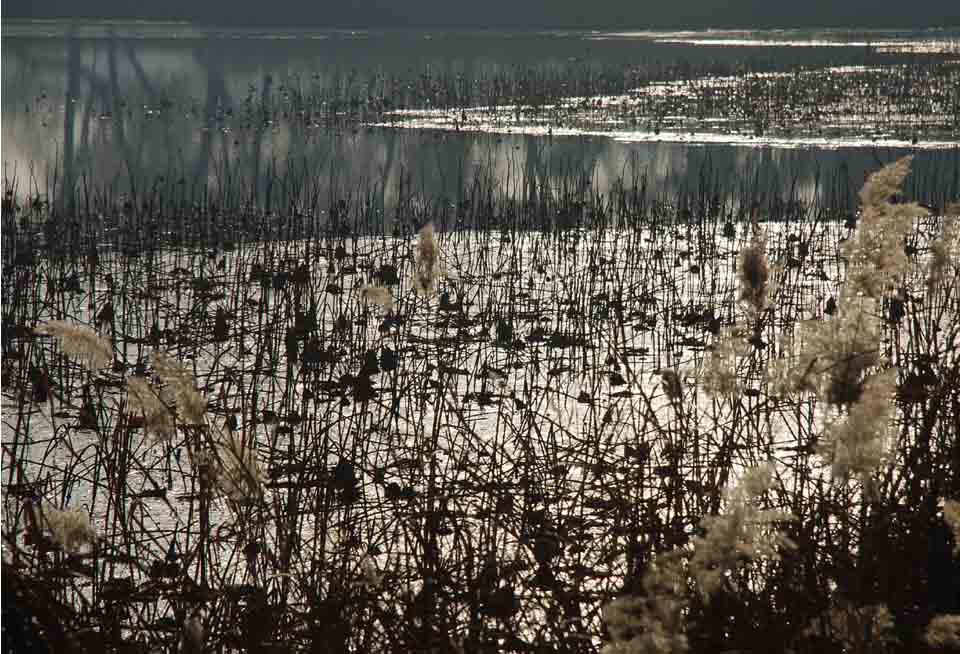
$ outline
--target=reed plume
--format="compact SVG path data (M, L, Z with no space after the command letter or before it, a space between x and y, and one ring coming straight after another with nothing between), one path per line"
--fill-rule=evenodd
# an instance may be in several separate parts
M942 614L934 617L930 622L925 630L924 639L931 647L941 647L960 648L960 615L954 614Z
M927 270L927 293L933 293L939 286L945 282L951 269L957 265L960 254L960 217L960 205L948 208L948 213L944 220L941 236L930 244L930 257Z
M879 298L894 285L898 277L905 273L909 266L909 260L905 252L904 243L915 217L927 214L927 210L915 203L893 203L889 200L899 192L902 184L910 170L912 156L906 156L872 174L860 192L861 214L855 233L843 247L843 253L849 258L846 285L848 298L862 294L872 298Z
M794 548L795 544L773 525L777 522L792 519L790 515L779 511L761 510L756 506L762 495L770 489L773 477L772 467L768 465L748 470L738 485L725 491L726 505L722 514L704 517L700 524L705 534L692 539L693 550L681 547L657 556L642 578L644 596L630 596L618 598L604 607L603 618L611 634L611 642L604 647L603 654L683 654L690 649L684 626L684 616L689 605L687 594L688 579L692 580L706 601L720 589L728 574L742 562L766 557L777 559L781 548Z
M89 515L81 509L76 507L61 509L48 505L43 510L43 520L54 541L67 553L77 553L84 545L96 543L96 533L90 524Z
M690 571L705 599L720 589L730 570L734 570L741 561L763 558L778 559L780 549L795 547L794 543L775 527L775 523L793 519L789 514L779 511L758 509L758 504L761 497L772 487L773 469L770 464L748 470L739 484L725 491L725 508L721 514L705 516L700 522L705 534L693 538L694 553L690 561Z
M235 501L254 501L261 497L264 474L257 458L255 448L250 444L245 445L242 439L231 428L227 427L217 434L217 463L213 475L214 482L221 492Z
M700 378L702 386L705 392L711 395L736 396L744 389L737 368L739 358L748 354L750 350L749 344L743 336L742 332L736 328L725 328L718 337L704 363Z
M954 550L954 554L960 554L960 501L950 500L945 500L943 509L945 521L951 529L955 541Z
M375 285L364 285L360 290L361 297L365 303L377 306L388 312L393 310L394 306L394 302L392 290L386 287Z
M844 652L861 652L888 651L887 646L897 642L893 617L886 605L880 604L859 605L849 602L844 602L828 610L827 615L830 628L829 634L821 634L821 626L815 621L807 630L808 635L815 634L828 636L832 640L842 644Z
M603 647L602 654L684 654L690 649L684 626L684 615L689 603L685 594L686 584L681 549L659 554L642 577L643 595L619 597L605 605L601 614L612 639Z
M141 414L144 419L144 428L147 434L154 434L158 440L163 440L171 437L175 434L176 428L173 412L160 398L157 392L144 377L132 376L127 379L128 407L131 412Z
M865 382L861 396L850 408L846 416L826 429L817 446L817 451L831 465L833 477L845 480L856 474L865 487L869 487L872 473L882 461L885 449L887 431L896 409L892 399L896 386L897 370L891 369L871 377Z
M57 340L62 351L66 356L76 359L90 371L95 372L100 369L111 365L113 361L113 347L109 340L101 336L92 328L77 324L71 324L64 321L52 320L40 324L35 327L35 333L53 336Z
M428 222L419 232L418 242L415 251L412 284L416 293L423 296L432 295L435 291L435 284L440 275L440 251L436 239L433 224Z
M180 419L186 424L203 425L207 405L206 401L196 389L194 377L181 363L162 353L155 352L152 357L152 365L156 374L172 395L179 413Z
M859 399L865 376L870 369L880 363L881 326L877 313L877 302L867 298L847 298L842 301L834 317L826 322L812 321L805 324L803 329L804 347L794 381L794 387L798 389L816 389L828 403L838 406L848 406Z
M768 285L770 274L769 262L767 257L765 240L759 230L755 230L751 243L741 251L737 269L740 286L739 300L748 306L751 311L758 313L764 309L767 303Z

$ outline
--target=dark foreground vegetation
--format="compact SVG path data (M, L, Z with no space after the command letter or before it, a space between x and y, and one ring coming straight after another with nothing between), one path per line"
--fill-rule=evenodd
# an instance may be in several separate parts
M363 192L320 199L293 172L275 182L284 200L265 209L236 191L187 194L188 184L119 198L109 188L84 190L66 201L24 200L11 179L3 210L3 647L55 652L495 652L818 652L935 652L956 642L960 595L954 499L960 501L960 281L955 223L944 220L949 188L926 194L931 211L903 202L904 162L847 207L845 191L815 201L754 188L704 188L680 197L660 198L639 172L599 196L584 177L524 181L520 200L479 174L454 204L402 189L394 216L370 207Z

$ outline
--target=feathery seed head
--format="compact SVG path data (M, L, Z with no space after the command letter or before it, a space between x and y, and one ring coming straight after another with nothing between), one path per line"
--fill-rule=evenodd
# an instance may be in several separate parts
M611 642L604 646L602 654L685 654L690 647L684 631L684 612L688 604L684 591L686 586L680 550L675 550L658 555L648 568L643 578L644 595L621 597L605 605L603 609L603 619L611 635Z
M182 421L187 424L203 424L203 417L206 411L207 403L197 390L192 373L183 367L181 363L162 353L156 351L152 357L152 365L156 374L160 378L161 382L170 388Z
M846 287L848 295L862 294L872 298L878 298L895 285L898 277L905 273L909 266L909 261L904 250L904 240L909 232L914 218L928 213L924 208L914 203L892 203L888 200L899 191L903 180L909 172L911 157L905 157L872 174L861 191L862 214L855 234L843 247L843 252L848 258L848 269Z
M954 554L960 554L960 501L950 500L945 500L943 509L945 520L952 531L955 543L954 548Z
M909 173L913 158L913 155L907 155L871 174L858 194L863 207L872 207L888 203L891 197L899 192L903 182Z
M217 445L218 461L215 468L214 481L219 490L235 501L255 501L261 497L264 474L256 455L256 451L252 443L246 444L231 428L227 427L219 433Z
M761 510L756 506L762 496L771 486L773 478L773 467L768 464L748 470L737 486L725 490L726 505L722 514L705 516L700 523L706 534L694 538L694 553L690 561L690 571L705 599L720 589L728 571L735 569L742 559L753 560L762 557L779 558L779 549L795 547L791 540L776 528L772 527L772 523L791 519L790 515L779 511Z
M891 398L896 389L897 369L891 369L867 379L863 386L862 393L858 400L850 406L848 414L842 419L829 426L817 446L817 451L831 464L833 477L844 480L854 475L858 476L865 488L872 488L872 474L880 464L885 453L886 437L890 422L896 409Z
M96 540L96 533L90 524L89 517L86 512L77 507L61 510L47 504L43 511L43 519L54 541L60 545L65 552L72 553L78 552L84 544L94 544Z
M885 646L896 641L896 637L893 631L894 623L891 614L885 604L866 605L860 606L849 603L845 603L830 610L829 617L833 638L844 645L844 651L856 652L875 651L888 651Z
M927 287L928 293L933 293L948 277L951 271L960 261L960 219L951 213L944 220L941 237L931 243L930 250L930 259L928 264ZM960 206L953 210L960 216Z
M836 405L850 405L861 396L863 378L867 371L880 363L880 323L877 313L877 302L867 298L843 298L834 317L827 321L810 321L803 326L804 349L798 369L803 371L803 378L798 380L798 387L817 387L827 402Z
M707 394L721 396L737 396L742 390L742 384L738 375L737 366L739 358L749 353L749 344L741 331L734 327L728 327L723 330L715 342L709 356L705 358L701 376L702 387Z
M414 268L412 282L415 292L420 295L432 295L435 289L435 283L440 275L440 252L435 236L435 231L432 223L428 223L419 232L418 242L415 249Z
M960 647L960 615L954 614L942 614L934 617L928 624L924 637L927 643L933 647L949 647L956 648Z
M374 285L364 285L359 291L364 302L381 307L384 310L390 312L394 307L394 303L392 290L386 287Z
M760 312L765 308L767 300L768 282L770 275L770 269L766 251L765 241L759 232L755 232L750 244L741 251L738 266L738 275L740 282L740 290L739 299L748 306L751 312Z
M50 335L56 338L64 354L77 360L88 369L94 372L100 369L111 365L113 361L113 348L110 341L101 336L93 329L82 325L69 323L57 320L52 320L35 326L35 333Z
M173 412L163 402L145 377L133 376L127 379L128 407L130 412L143 414L144 420L144 428L147 434L154 434L158 440L165 440L175 435L176 427Z

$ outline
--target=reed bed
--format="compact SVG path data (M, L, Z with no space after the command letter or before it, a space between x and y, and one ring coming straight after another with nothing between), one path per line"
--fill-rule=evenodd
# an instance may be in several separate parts
M245 93L231 93L220 87L210 88L205 103L184 94L179 84L132 91L129 98L109 83L91 85L81 106L70 107L71 133L63 135L68 148L76 138L89 139L84 148L97 144L101 133L111 134L128 162L158 136L199 131L199 141L221 145L226 150L260 148L278 131L305 143L330 130L371 126L407 126L428 121L434 126L460 130L486 130L498 128L551 130L665 132L792 138L808 137L874 139L894 137L912 144L956 142L960 133L960 65L951 53L909 57L875 55L856 65L786 66L756 56L744 61L700 63L648 60L612 65L579 60L536 66L487 66L465 72L431 67L400 72L331 70L313 74L266 75L250 84ZM65 109L56 97L42 94L24 101L23 113L44 127L61 126ZM156 155L176 159L176 152ZM84 81L74 80L78 94Z
M793 197L772 199L745 185L737 197L710 188L674 198L657 197L635 173L600 195L583 176L521 178L522 198L480 173L457 201L402 191L393 220L356 194L324 198L299 192L293 175L278 206L228 192L156 191L123 200L108 188L85 189L71 201L73 223L41 200L20 208L12 187L4 205L3 344L4 606L16 606L19 633L61 651L599 651L931 651L954 636L959 603L952 500L959 499L960 292L954 226L941 215L910 217L894 232L890 273L876 299L874 339L821 374L858 362L853 381L822 396L796 369L827 327L847 321L859 239L877 214ZM889 436L879 454L840 432L881 380L890 383ZM724 550L728 515L772 542Z
M459 130L481 130L498 127L596 131L630 129L658 133L662 130L792 138L807 136L874 138L893 135L910 142L956 141L960 132L960 65L949 57L925 57L906 62L879 61L871 65L778 68L760 61L708 65L645 63L615 67L582 63L534 68L508 67L483 71L474 76L428 69L408 76L379 74L369 77L337 74L308 82L298 76L252 89L236 106L219 106L193 114L211 126L230 131L290 127L300 130L369 124L403 127L413 119L432 118L436 124Z

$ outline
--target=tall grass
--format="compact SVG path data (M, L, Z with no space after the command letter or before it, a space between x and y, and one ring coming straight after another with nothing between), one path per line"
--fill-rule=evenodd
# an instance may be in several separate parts
M25 618L21 632L64 651L150 648L186 651L650 651L931 651L952 639L958 605L953 510L958 488L958 270L955 226L897 201L908 163L899 163L868 183L857 215L791 200L772 221L761 209L748 225L709 194L652 198L639 175L623 179L605 196L579 178L519 180L535 191L519 199L486 176L467 182L461 203L402 193L395 230L353 196L325 200L325 214L263 210L230 194L200 202L185 195L125 205L92 191L88 215L121 216L117 230L78 219L74 231L36 239L36 227L54 220L49 208L5 206L4 255L4 588ZM757 189L745 190L740 207L761 206Z

